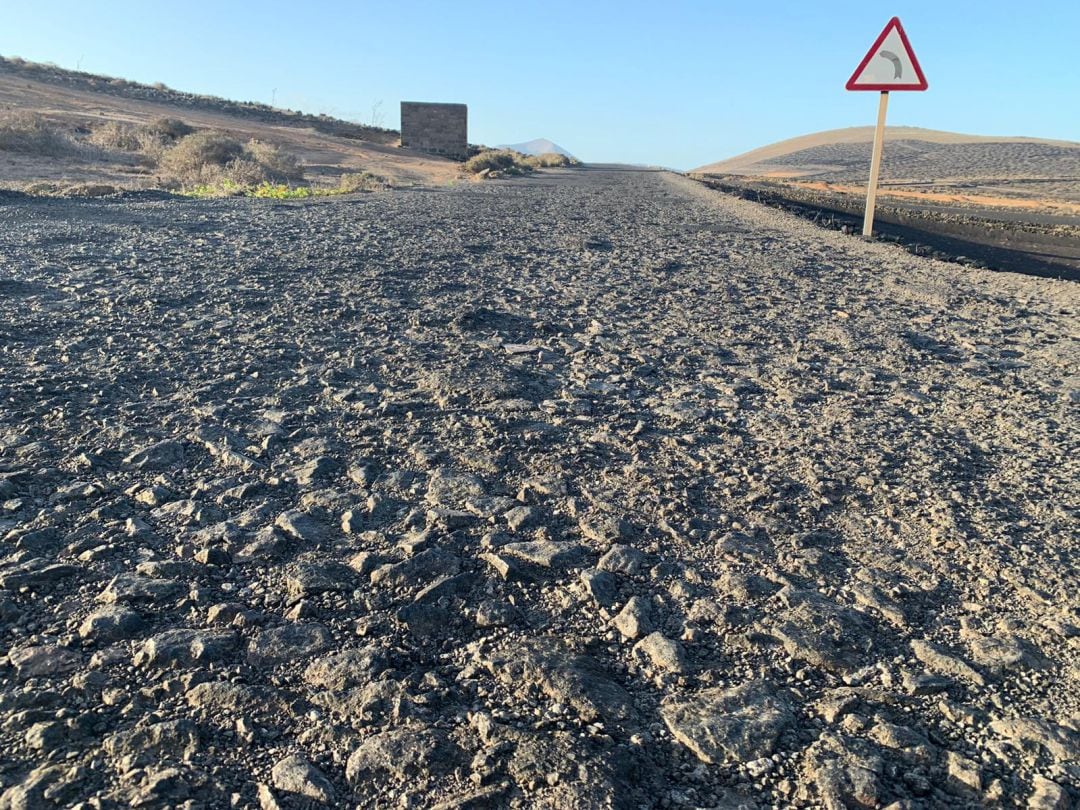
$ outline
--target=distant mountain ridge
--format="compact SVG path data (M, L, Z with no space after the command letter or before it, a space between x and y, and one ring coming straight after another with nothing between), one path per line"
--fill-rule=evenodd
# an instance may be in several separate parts
M554 153L573 158L575 157L572 153L550 140L546 139L535 139L530 141L516 144L508 144L500 146L499 148L510 149L526 155L537 155Z

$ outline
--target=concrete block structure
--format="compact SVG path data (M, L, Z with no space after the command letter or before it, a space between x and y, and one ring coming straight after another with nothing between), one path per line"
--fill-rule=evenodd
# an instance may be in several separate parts
M401 106L401 146L461 160L468 158L467 113L467 104L412 102L402 101Z

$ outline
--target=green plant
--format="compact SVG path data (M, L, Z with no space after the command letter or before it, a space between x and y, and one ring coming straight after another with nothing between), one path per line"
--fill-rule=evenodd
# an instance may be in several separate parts
M253 188L247 196L259 198L282 199L302 199L321 195L319 191L309 186L292 187L282 184L274 184L265 182Z

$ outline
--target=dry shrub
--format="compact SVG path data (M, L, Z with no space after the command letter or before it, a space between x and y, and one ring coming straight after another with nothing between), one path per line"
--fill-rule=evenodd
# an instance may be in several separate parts
M465 171L474 174L478 174L485 171L509 174L518 174L531 171L532 167L527 164L524 156L511 150L486 150L468 159L464 165Z
M191 134L195 132L195 128L180 119L164 117L152 121L144 127L147 133L157 137L164 141L172 142Z
M369 172L348 173L341 176L337 190L343 193L350 193L380 191L386 189L389 185L384 178Z
M225 133L212 131L199 131L183 137L161 155L158 168L166 175L182 183L212 186L251 187L266 183L303 181L303 170L294 156L274 145L252 140L246 146Z
M218 174L217 180L244 187L256 186L271 181L273 173L257 161L247 158L238 158L228 163Z
M264 168L269 176L265 178L272 181L283 182L303 179L303 171L296 157L273 144L252 139L246 146L245 151L249 158Z
M240 142L224 133L212 131L200 131L185 136L163 154L159 163L161 170L181 180L188 181L205 182L217 175L230 163L243 157L244 149Z
M27 154L56 156L79 152L79 146L64 130L48 121L40 115L22 112L4 115L0 119L0 150Z
M532 156L525 158L525 162L532 167L537 168L568 167L580 165L580 161L574 158L558 153L543 153L543 154Z
M88 139L89 143L104 149L132 152L139 152L143 150L144 142L137 127L132 125L116 121L109 121L94 128Z

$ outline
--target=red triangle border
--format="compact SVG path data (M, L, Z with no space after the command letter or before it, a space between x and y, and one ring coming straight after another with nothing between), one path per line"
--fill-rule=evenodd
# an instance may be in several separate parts
M899 18L894 16L887 24L849 79L845 86L846 91L924 91L929 87L917 58ZM919 83L902 85L890 84L872 84L854 85L855 81L869 62L874 56L890 32L895 27L914 67Z

